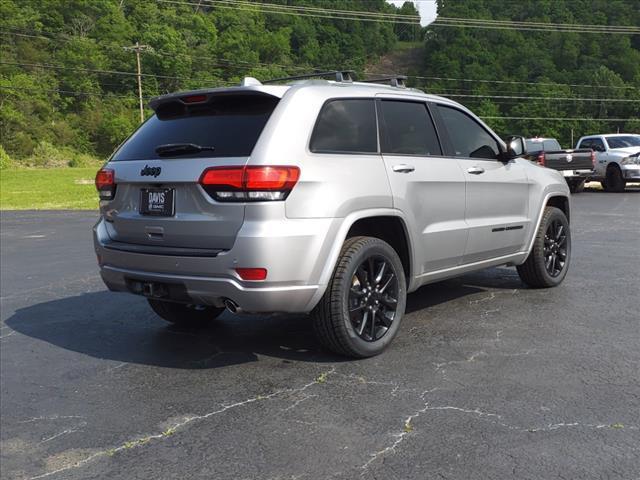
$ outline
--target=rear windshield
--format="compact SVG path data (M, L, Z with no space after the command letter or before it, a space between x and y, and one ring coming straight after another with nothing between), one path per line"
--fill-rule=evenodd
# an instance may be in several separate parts
M561 150L560 144L554 139L545 140L533 139L526 139L526 149L528 153L532 153L540 151L552 151Z
M235 95L214 97L207 104L186 106L179 102L161 105L155 114L135 131L114 154L110 161L140 160L168 158L157 154L156 148L162 145L173 144L193 144L214 149L180 155L180 158L249 156L253 149L265 125L280 99L265 95Z

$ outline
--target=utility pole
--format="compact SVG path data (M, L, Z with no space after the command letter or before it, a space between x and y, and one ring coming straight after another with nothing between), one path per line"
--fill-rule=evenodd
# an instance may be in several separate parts
M140 53L146 51L153 51L152 47L148 45L140 45L138 41L134 46L122 47L127 51L133 51L136 53L137 71L138 93L139 99L140 121L142 124L144 121L144 112L142 92L142 88L141 77L142 77L141 66Z

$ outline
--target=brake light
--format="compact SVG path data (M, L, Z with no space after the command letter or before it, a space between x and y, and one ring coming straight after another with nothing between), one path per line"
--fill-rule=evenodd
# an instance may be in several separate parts
M101 200L110 200L114 198L115 194L115 186L116 188L114 170L110 169L102 168L97 173L95 179L95 184Z
M231 166L229 167L212 167L205 170L202 174L199 182L208 194L219 201L274 201L285 200L299 179L300 171L299 167L287 166Z
M185 97L182 97L181 100L185 103L189 104L194 103L199 103L203 102L207 100L207 95L202 94L200 95L193 95Z
M591 150L590 156L592 164L593 169L595 169L596 165L596 155L594 150Z
M254 281L258 281L265 280L267 276L267 269L263 268L235 268L236 271L242 280Z
M537 156L537 163L541 166L545 166L546 160L544 151L540 151Z

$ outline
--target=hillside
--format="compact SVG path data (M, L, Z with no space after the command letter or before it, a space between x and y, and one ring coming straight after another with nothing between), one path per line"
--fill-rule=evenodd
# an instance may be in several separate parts
M640 35L605 34L528 31L524 29L495 29L437 27L437 23L425 30L424 56L418 69L422 78L413 78L411 83L431 92L450 96L473 109L501 134L520 134L558 137L565 146L570 146L572 129L574 138L591 133L623 131L640 133ZM640 25L640 8L635 0L556 0L552 1L470 0L459 2L438 0L438 13L440 17L472 18L553 23L582 24L587 20L589 25ZM581 120L563 120L568 117Z
M135 52L124 49L138 42L148 47L141 55L144 97L188 88L226 85L248 75L264 79L326 69L351 68L361 72L369 58L376 58L392 49L398 38L407 35L407 28L395 32L393 23L318 17L314 12L282 14L263 12L230 0L223 3L154 0L3 0L0 4L2 39L0 70L0 121L1 135L0 162L4 166L17 163L43 166L86 165L95 155L104 159L139 123ZM397 9L382 0L300 0L294 5L360 11L416 13L412 6ZM284 0L271 0L270 4L288 5Z

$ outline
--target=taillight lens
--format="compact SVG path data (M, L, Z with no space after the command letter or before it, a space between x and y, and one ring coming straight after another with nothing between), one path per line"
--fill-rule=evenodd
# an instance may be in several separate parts
M538 153L537 158L537 163L542 166L545 166L546 160L545 155L546 154L542 151Z
M207 192L215 199L219 201L274 201L285 200L299 179L300 171L299 167L287 166L231 166L229 167L214 167L206 169L201 176L200 183Z
M115 175L114 170L110 169L103 168L98 171L95 178L95 184L101 200L110 200L114 198L115 194Z
M594 170L596 166L596 155L594 150L591 150L590 157L592 162L592 166Z
M267 275L267 269L263 268L235 268L236 271L242 280L253 281L261 281L266 279Z

